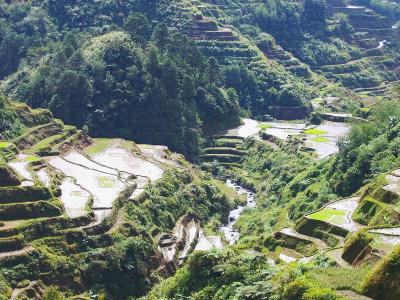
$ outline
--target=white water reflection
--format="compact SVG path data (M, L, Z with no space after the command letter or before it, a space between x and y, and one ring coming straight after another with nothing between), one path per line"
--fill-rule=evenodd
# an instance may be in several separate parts
M19 154L16 158L15 160L14 160L7 164L15 171L24 179L29 181L33 181L34 180L32 174L29 169L29 160L26 158L30 157L24 154Z
M73 218L81 216L85 214L85 208L89 199L90 195L89 193L73 182L73 181L70 177L66 177L63 181L60 187L62 194L60 200L62 201L66 211L66 213L69 217Z
M241 137L246 138L254 135L258 136L259 131L262 130L258 127L259 123L260 122L250 119L243 119L243 124L238 127L228 131L228 135L240 136Z

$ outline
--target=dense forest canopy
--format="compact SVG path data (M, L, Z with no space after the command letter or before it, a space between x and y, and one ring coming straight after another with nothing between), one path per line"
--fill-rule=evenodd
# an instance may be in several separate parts
M207 60L187 37L163 24L153 25L142 12L154 13L154 3L133 1L125 3L102 3L98 5L93 2L68 1L64 3L57 1L42 2L40 7L33 3L2 4L2 29L5 33L3 38L0 59L4 62L3 77L16 70L22 57L24 64L35 66L15 90L16 97L25 101L31 106L51 108L55 116L87 130L93 135L132 138L143 143L167 144L171 149L193 158L198 154L203 130L212 132L221 127L238 123L238 97L235 89L223 89L218 63L211 58ZM77 29L84 30L77 35Z
M309 109L309 102L318 95L320 80L309 69L345 63L362 58L362 52L347 41L354 32L345 14L330 15L326 1L320 0L291 1L281 0L220 3L227 7L237 5L241 11L240 17L228 14L220 21L236 27L255 44L258 50L241 41L220 49L222 42L193 41L188 38L196 25L196 10L182 9L175 2L161 1L68 1L0 2L0 63L4 66L0 71L3 92L34 107L50 108L56 116L87 130L95 136L112 135L133 138L144 143L162 143L193 158L197 155L203 136L238 122L238 105L260 119L267 119L277 115L276 110L285 107L303 108L303 116ZM378 83L382 76L368 65L359 72L344 75L338 79L343 85L370 86ZM306 64L298 64L291 58L282 66L262 61L276 42ZM229 51L233 57L256 58L252 63L240 62L226 63L223 51ZM157 112L150 105L166 110L153 118L143 118L148 114ZM93 58L86 53L93 51L97 53ZM217 49L221 55L211 56ZM215 118L223 120L217 124ZM333 73L326 73L336 79Z
M90 133L99 136L111 136L115 135L127 138L133 138L143 143L167 144L174 150L192 156L196 154L201 135L201 128L212 128L218 125L215 120L225 120L227 124L237 124L238 100L235 90L223 90L213 78L214 72L218 72L218 66L214 66L212 60L207 61L190 41L180 33L170 32L166 26L162 24L155 28L152 34L145 27L141 37L136 31L131 34L121 31L114 31L89 39L82 44L71 34L66 36L62 43L56 45L46 64L39 67L29 81L17 88L18 96L34 107L49 107L57 117L62 117L66 122L87 127ZM142 14L136 17L148 22ZM146 42L146 36L152 36L151 41Z

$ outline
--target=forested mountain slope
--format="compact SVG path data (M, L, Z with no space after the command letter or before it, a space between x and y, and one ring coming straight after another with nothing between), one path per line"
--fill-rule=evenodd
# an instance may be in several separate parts
M170 102L181 107L185 102L183 93L185 74L192 79L197 99L199 108L198 113L206 133L219 127L209 122L219 114L233 115L229 108L235 95L214 88L234 88L241 106L260 118L266 115L290 119L303 118L309 115L311 99L320 98L330 104L330 97L338 97L340 101L334 104L334 110L353 107L352 100L359 100L363 106L374 101L369 96L389 94L392 83L398 80L398 33L395 16L380 15L381 11L334 1L310 1L296 3L280 1L265 3L261 1L238 2L232 1L157 1L147 2L135 1L95 4L91 2L68 1L64 3L49 1L3 4L1 16L4 21L1 28L4 33L0 57L4 61L2 91L35 107L42 106L51 108L59 118L62 110L68 121L80 126L87 125L97 135L102 132L95 125L97 121L110 132L109 124L115 111L132 110L134 103L145 103L147 95L156 89L168 99L179 97ZM116 32L128 34L131 39L131 53L122 51L118 56L126 62L122 65L118 58L99 53L96 61L88 62L82 52L94 41L100 41L99 35L107 35L101 43L110 43ZM70 112L63 109L74 96L67 94L55 84L50 87L41 77L61 79L61 75L69 76L80 88L75 92L85 100L79 103L88 117L75 120L69 116ZM123 130L113 132L123 137L132 137L147 142L139 125L129 123L126 117L120 120ZM187 127L189 132L181 133L180 140L196 140L199 129L194 117L184 116L182 127ZM169 145L174 149L194 155L197 151L184 148L177 139ZM150 55L157 58L163 72L149 70ZM115 69L133 68L138 69L136 74L117 76ZM177 73L176 83L162 80L171 73ZM121 86L135 89L135 93L120 93ZM353 89L357 94L352 94L332 82ZM208 63L199 57L198 50L211 59ZM182 116L182 108L171 106L175 114ZM178 32L188 36L197 46L185 40ZM166 127L159 124L151 124L155 131ZM137 86L129 86L132 80L144 82ZM154 142L166 142L155 135ZM138 128L134 137L129 128ZM226 125L235 121L233 117L226 120ZM142 77L152 75L152 82ZM169 29L159 26L163 21ZM206 118L211 109L213 115ZM153 86L157 80L161 85ZM148 89L141 93L140 88ZM365 23L372 25L367 29ZM177 129L171 128L175 135Z
M216 20L236 26L241 32L250 36L257 41L260 48L268 55L287 65L287 61L281 47L311 67L314 71L321 71L330 78L340 81L343 85L351 87L367 87L379 84L382 80L390 81L397 80L396 70L397 54L399 32L396 27L396 17L384 17L370 7L362 6L366 3L333 1L308 1L293 3L294 2L275 1L264 3L260 1L251 1L244 3L232 1L211 1L197 7L208 17L212 18L216 16ZM344 64L351 65L353 60L378 56L383 56L381 60L390 59L379 70L379 66L365 64L358 69L352 68L353 74L347 74ZM333 68L337 65L342 65L342 71L335 74ZM225 18L217 18L220 13ZM373 74L365 74L366 69ZM356 74L362 70L364 73Z
M300 0L134 0L122 1L46 0L18 1L0 0L0 299L281 299L288 300L363 299L399 299L400 195L400 64L399 3L376 0Z
M16 74L10 76L4 83L4 90L15 98L25 100L30 106L50 108L55 116L81 128L85 125L91 133L100 136L117 136L127 138L134 138L138 141L147 143L166 144L173 150L181 152L192 158L197 155L202 134L201 130L213 131L222 127L238 124L238 101L236 93L233 89L224 89L218 78L218 67L213 60L207 61L188 38L176 31L170 29L164 24L154 25L142 14L129 14L137 6L118 7L103 7L105 11L115 9L116 19L105 19L96 23L103 11L94 3L59 6L58 2L42 3L43 8L31 3L2 4L4 19L2 28L8 34L18 36L20 40L28 43L30 36L40 30L44 38L51 38L49 29L39 27L42 22L52 22L52 29L57 28L58 37L27 51L27 45L21 44L18 51L25 51L25 56ZM86 23L81 23L67 9L73 10L81 5L85 7L95 15L92 20L85 14ZM3 44L6 48L2 59L8 61L12 45L8 40L4 39ZM30 16L35 12L42 12L35 19ZM70 30L61 31L62 26L72 26ZM147 3L139 6L145 9L152 4ZM117 11L124 11L127 15L119 16ZM75 33L77 29L83 29L79 35ZM8 72L16 71L17 65ZM30 27L34 32L25 32Z

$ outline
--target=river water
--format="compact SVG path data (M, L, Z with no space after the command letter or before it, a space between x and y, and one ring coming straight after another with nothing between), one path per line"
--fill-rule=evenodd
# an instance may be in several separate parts
M245 208L253 208L257 205L254 199L255 193L239 185L232 179L227 179L225 183L228 187L235 189L236 193L240 195L246 194L247 198L247 202L245 206L239 206L233 210L229 212L228 222L226 226L219 227L220 229L225 235L226 241L231 245L237 242L240 236L239 231L234 228L234 225L243 212Z

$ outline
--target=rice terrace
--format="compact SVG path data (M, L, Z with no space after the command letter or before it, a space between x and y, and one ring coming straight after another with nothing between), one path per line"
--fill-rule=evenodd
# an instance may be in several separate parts
M123 1L87 0L42 0L28 1L0 0L0 300L231 300L400 300L400 2L380 0L132 0Z

